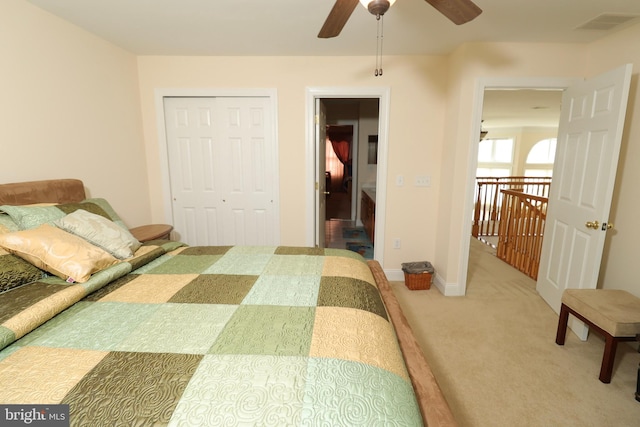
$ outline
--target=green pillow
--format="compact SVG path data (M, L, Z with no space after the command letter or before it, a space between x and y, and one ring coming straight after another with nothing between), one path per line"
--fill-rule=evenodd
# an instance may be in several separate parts
M83 201L83 203L92 203L98 206L103 209L111 220L122 227L126 230L128 230L128 228L124 222L121 218L106 199L102 198L88 198ZM92 213L97 213L96 211Z
M0 233L18 231L19 229L18 225L17 225L9 215L5 213L0 213Z
M66 231L76 235L105 250L118 259L124 259L132 257L141 244L131 233L114 222L102 216L80 209L79 209L74 212L67 215L64 218L54 221L54 225Z
M87 202L82 202L78 203L73 203L44 206L14 206L6 205L0 206L0 210L6 212L22 231L35 228L45 223L49 223L62 218L68 214L77 210L82 209L102 216L108 219L111 219L107 212L95 203Z

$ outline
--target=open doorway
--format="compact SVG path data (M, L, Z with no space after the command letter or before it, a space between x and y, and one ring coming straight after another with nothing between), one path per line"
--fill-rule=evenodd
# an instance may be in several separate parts
M558 182L551 187L545 240L541 251L539 278L536 283L536 290L555 311L559 311L561 291L579 283L581 288L593 288L597 286L598 274L607 228L597 226L583 218L601 218L602 223L607 222L615 181L617 165L633 65L626 64L598 76L585 80L559 79L494 79L478 81L475 97L476 103L473 113L473 132L469 136L469 157L460 244L461 254L458 273L459 286L444 295L465 295L467 291L467 277L471 222L478 145L476 141L480 134L484 95L484 91L489 88L520 88L559 89L564 90L563 101L553 175ZM580 251L569 241L581 235ZM575 212L579 208L586 207L588 212ZM585 204L584 200L599 200ZM596 234L584 230L595 229ZM597 142L591 137L597 133Z
M480 137L478 150L474 202L472 235L495 250L499 240L499 231L507 229L500 227L502 210L507 192L512 190L541 197L547 197L551 182L562 99L562 90L524 89L485 89L484 96Z
M379 100L374 98L330 98L321 100L326 109L325 176L326 211L325 216L325 246L331 248L347 249L359 253L366 259L373 259L374 255L375 230L369 218L375 217L374 207L376 202L375 191L368 191L377 187L377 158L371 160L369 154L369 135L377 135L379 127Z
M358 121L343 125L340 120L338 124L327 124L325 154L326 160L325 187L327 193L325 218L328 222L332 220L341 221L355 221L356 195L352 187L357 184L358 146Z
M325 139L320 142L317 137L321 133L318 128L319 123L330 124L338 124L336 120L358 120L358 156L357 175L354 167L351 189L356 208L351 210L354 216L354 223L361 221L361 198L364 189L373 194L376 202L374 209L375 221L371 229L376 238L372 257L383 265L386 189L386 170L390 90L384 87L355 87L351 88L307 88L306 93L307 117L307 185L310 190L307 194L307 243L316 247L326 234L324 215L326 169L324 165ZM350 103L358 105L357 116L352 117L339 113ZM369 138L375 139L376 161L369 164ZM375 105L375 113L371 114L366 111ZM319 161L319 153L323 153L322 162Z
M557 136L560 114L562 91L571 85L571 80L559 79L524 79L520 81L491 81L480 82L478 87L479 101L476 107L475 116L477 123L478 140L471 148L472 160L469 165L469 177L467 191L468 198L466 210L470 219L468 226L469 233L465 233L462 245L465 256L460 265L460 295L464 295L467 289L469 257L474 253L469 246L477 238L473 236L474 220L478 198L477 182L476 177L479 169L490 170L502 165L490 161L501 159L501 144L492 144L492 151L497 155L483 165L479 161L481 140L489 139L504 140L513 138L514 142L506 170L508 175L524 175L527 168L527 156L533 146L540 140Z

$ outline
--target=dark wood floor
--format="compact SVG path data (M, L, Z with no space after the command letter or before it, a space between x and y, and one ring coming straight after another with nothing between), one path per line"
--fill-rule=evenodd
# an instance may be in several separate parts
M345 192L332 192L326 199L326 220L337 219L347 220L351 219L351 200L349 194Z

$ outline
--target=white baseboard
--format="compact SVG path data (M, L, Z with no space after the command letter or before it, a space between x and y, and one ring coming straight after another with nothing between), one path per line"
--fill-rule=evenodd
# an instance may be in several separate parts
M459 284L455 283L445 283L444 279L436 272L433 282L433 285L445 296L460 296L460 288ZM384 272L386 276L388 281L404 281L404 272L400 269L385 269Z
M392 281L404 281L404 272L400 269L385 269L384 272L387 278L387 280Z

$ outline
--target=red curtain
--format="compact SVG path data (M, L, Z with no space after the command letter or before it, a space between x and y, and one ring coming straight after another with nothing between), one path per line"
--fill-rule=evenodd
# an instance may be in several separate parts
M332 140L331 143L334 151L339 160L345 165L350 164L350 144L347 140L335 141Z
M329 125L327 128L327 140L331 142L331 146L335 155L342 164L343 167L338 171L331 167L332 191L344 191L347 187L347 181L351 176L351 145L353 130L352 126L343 126ZM327 156L329 158L334 156Z
M341 185L344 174L344 166L335 153L332 146L331 142L327 137L326 144L326 170L329 174L330 180L327 185L327 191L334 192L341 191Z

